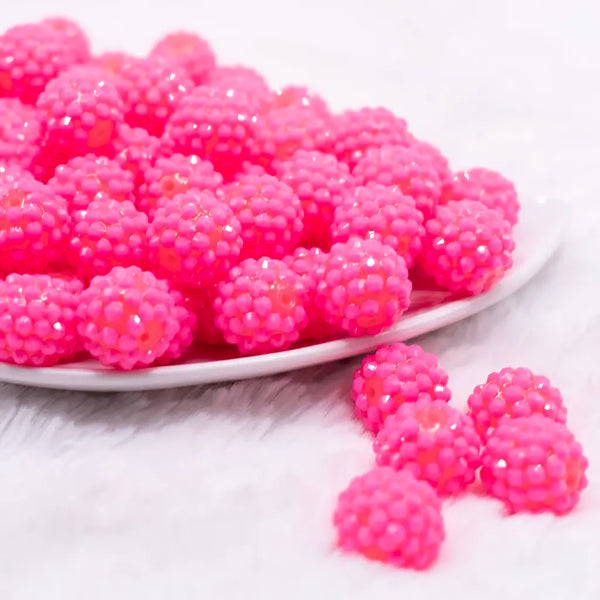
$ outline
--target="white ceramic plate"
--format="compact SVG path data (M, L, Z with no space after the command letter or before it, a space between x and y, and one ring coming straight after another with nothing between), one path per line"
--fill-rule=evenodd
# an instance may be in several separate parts
M48 368L21 367L0 363L0 381L57 389L91 391L125 391L159 389L264 376L324 363L366 353L380 344L406 340L445 326L474 314L509 296L530 280L550 258L559 245L564 230L567 214L566 206L558 201L539 198L524 203L515 233L516 249L514 255L514 266L504 279L488 292L473 298L453 299L445 292L417 292L414 299L418 305L422 300L438 302L432 307L412 309L394 326L375 336L341 339L266 355L246 357L225 354L220 359L196 357L183 363L128 372L118 372L102 366L94 360L86 360Z

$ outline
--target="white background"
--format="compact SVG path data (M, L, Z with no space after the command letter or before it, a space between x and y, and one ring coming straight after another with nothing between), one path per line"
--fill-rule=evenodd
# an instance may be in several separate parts
M569 423L590 457L590 486L571 516L505 516L498 502L469 495L445 504L447 538L438 563L426 574L401 571L335 552L330 520L337 492L372 464L370 441L353 418L348 395L351 375L359 360L259 381L149 394L95 395L54 393L0 384L0 598L17 598L370 598L577 599L600 598L600 299L600 151L600 50L597 2L433 2L304 0L300 2L172 0L163 3L135 1L3 0L1 10L3 26L61 12L84 23L98 51L116 47L143 54L160 34L182 26L205 34L223 62L245 62L261 70L273 85L302 81L321 91L334 108L383 104L405 117L414 133L441 146L456 169L479 165L496 168L515 181L524 199L539 192L565 199L573 208L568 237L561 251L528 288L489 312L419 340L449 372L456 404L464 406L468 392L492 370L521 364L548 375L562 391L569 409Z

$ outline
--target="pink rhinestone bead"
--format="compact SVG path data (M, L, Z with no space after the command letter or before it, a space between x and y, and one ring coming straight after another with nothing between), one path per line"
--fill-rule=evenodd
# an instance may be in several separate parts
M336 543L343 551L360 553L369 559L383 562L399 567L426 569L435 561L445 536L441 510L442 502L430 485L416 479L409 471L395 471L388 467L377 467L367 473L353 479L348 486L339 496L333 519L338 534Z
M263 77L256 70L240 65L232 66L219 66L211 71L207 82L209 86L220 88L226 90L233 90L245 94L249 101L257 111L261 111L268 105L272 98L272 91Z
M45 274L32 275L28 274L11 274L4 280L0 280L0 361L33 366L52 366L61 361L70 360L80 349L80 341L77 332L76 310L78 303L78 296L84 287L81 282L68 278L52 277Z
M90 43L87 34L79 24L69 19L62 17L51 17L42 20L41 25L51 29L56 35L62 45L69 49L73 58L76 63L84 63L90 61Z
M552 511L558 514L564 514L572 510L579 500L581 492L588 485L585 473L588 463L581 446L563 423L556 422L539 414L533 414L527 417L502 418L487 440L482 456L481 480L488 493L504 502L510 512L525 511L537 512Z
M435 355L425 352L418 344L406 345L402 343L395 343L385 346L380 346L375 353L365 357L361 365L354 373L352 389L352 397L355 403L356 414L360 417L367 429L376 433L380 430L384 422L390 415L395 414L399 407L406 402L415 402L420 399L450 401L451 393L448 387L448 374L438 364Z
M481 463L480 458L481 442L471 418L448 405L445 400L432 400L423 396L414 402L406 402L400 405L394 414L386 419L377 435L373 446L378 464L390 466L397 470L405 469L410 471L418 478L427 481L441 494L447 495L459 493L475 480L475 474Z

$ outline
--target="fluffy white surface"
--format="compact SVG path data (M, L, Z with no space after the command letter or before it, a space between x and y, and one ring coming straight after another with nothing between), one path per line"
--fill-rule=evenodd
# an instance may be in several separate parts
M165 30L184 27L206 33L224 62L242 61L257 66L275 84L303 81L322 91L335 107L385 104L406 117L414 133L441 146L457 169L479 164L498 169L516 182L524 198L540 192L566 199L572 205L572 219L563 248L531 285L493 310L418 340L449 371L456 404L464 406L468 392L490 372L507 365L523 365L545 374L562 390L569 409L569 423L590 457L589 487L571 516L505 516L498 501L470 495L444 504L447 538L437 565L426 574L400 571L336 552L330 519L337 494L351 478L373 465L369 438L353 418L349 395L351 376L360 359L262 380L156 393L98 395L52 392L0 384L0 595L1 599L264 598L510 598L583 599L600 597L600 435L600 297L599 111L597 2L423 2L308 0L296 3L265 0L242 2L108 0L101 2L31 0L3 5L3 26L55 12L78 18L90 31L97 51L115 47L141 53Z

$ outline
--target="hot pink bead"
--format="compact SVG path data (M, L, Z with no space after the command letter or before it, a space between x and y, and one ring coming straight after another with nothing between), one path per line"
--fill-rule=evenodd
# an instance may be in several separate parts
M79 66L71 68L50 81L38 98L37 106L45 114L46 126L45 151L56 156L58 164L68 158L89 153L102 154L112 154L118 126L124 121L124 106L116 87L106 73L95 67Z
M214 87L201 86L196 88L184 98L169 120L165 131L174 144L174 150L183 154L196 154L211 161L215 167L229 181L247 158L247 146L253 127L253 108L249 103L247 96L242 92Z
M588 485L585 473L589 462L583 454L582 447L563 423L556 422L539 414L534 414L527 417L503 418L488 438L482 456L481 480L488 493L504 502L510 512L525 511L552 511L560 515L568 512L578 503L582 490Z
M171 198L176 194L183 193L193 190L208 190L215 193L221 188L223 181L222 176L214 170L212 163L205 161L194 155L186 156L179 154L174 154L169 157L160 157L156 160L155 164L144 172L144 182L139 191L138 200L138 207L153 217L158 201L162 198Z
M85 349L103 364L125 370L151 365L169 351L172 342L182 327L181 313L177 308L177 296L172 294L168 282L158 279L150 272L132 266L114 268L106 275L95 277L88 288L81 294L77 310L78 328Z
M41 25L51 29L56 35L62 44L68 48L77 63L84 63L90 60L90 43L87 35L79 24L69 19L62 17L52 17L41 20Z
M320 114L329 115L329 109L324 99L304 86L290 85L277 90L271 100L269 107L270 110L289 107L308 108Z
M214 304L217 315L216 324L223 331L225 339L228 343L237 345L242 354L260 354L288 348L299 339L300 332L308 323L305 307L306 291L301 278L282 261L264 257L259 259L246 259L232 269L227 280L222 281L219 285L219 292Z
M20 184L21 180L26 179L30 181L35 179L32 173L19 165L0 162L0 189L18 189Z
M434 217L425 223L426 234L423 240L423 251L418 262L424 271L435 280L437 284L452 291L475 295L487 290L503 277L512 264L512 254L514 246L510 225L498 211L486 207L478 201L460 200L438 206Z
M471 418L452 407L444 400L432 400L428 398L420 398L413 402L406 402L400 405L395 413L386 419L377 435L373 446L376 456L377 464L389 466L397 470L408 470L419 479L427 480L441 495L456 494L464 490L466 486L474 482L475 474L481 463L480 457L481 443Z
M314 150L326 152L332 148L333 137L330 117L310 108L291 106L283 108L273 110L261 115L257 118L252 137L249 141L250 159L254 162L263 166L270 172L274 172L277 162L289 160L297 150L313 151Z
M39 152L43 137L43 131L42 116L35 107L24 104L16 98L0 98L0 113L3 117L0 121L0 164L16 164L27 169L31 168L34 159Z
M352 336L373 335L394 324L408 308L410 292L412 288L405 261L391 248L374 239L364 240L352 237L348 242L333 244L324 267L323 277L318 285L316 296L317 307L324 312L327 322L339 327Z
M189 302L185 294L173 289L171 295L175 302L175 306L177 314L177 320L179 324L179 328L175 336L171 341L167 350L157 361L157 365L167 365L181 358L192 345L198 325L198 321L195 313L190 310Z
M119 90L125 105L125 120L130 126L144 128L153 135L159 136L163 134L167 120L178 106L183 97L193 89L194 84L184 68L175 64L156 58L130 60L124 64L119 73Z
M336 543L343 551L360 553L369 559L391 564L397 567L424 569L430 566L438 555L441 544L446 536L441 512L442 502L430 485L416 479L409 471L395 471L388 467L377 467L367 473L353 479L348 486L339 496L333 519L338 534Z
M322 342L338 336L343 332L340 328L326 322L324 313L317 305L315 300L318 284L323 275L325 263L328 257L327 253L317 247L307 248L299 247L292 254L285 257L284 261L294 272L300 276L307 292L307 300L305 306L308 317L308 324L301 332L300 337L301 341Z
M422 213L418 210L412 197L404 195L399 188L373 184L367 187L359 186L345 196L335 210L331 231L333 242L345 242L354 236L365 239L377 239L393 248L405 261L409 269L414 263L415 259L422 249L422 239L425 232Z
M209 75L207 84L212 87L216 87L226 90L233 90L244 93L252 105L259 111L263 110L271 102L272 96L272 92L262 75L253 69L239 65L232 66L219 66L213 69Z
M450 170L448 160L437 147L427 142L418 139L411 135L410 134L408 143L407 145L418 152L427 156L433 167L436 171L441 185L442 192L444 191L445 187L452 177L452 171Z
M353 172L357 185L364 185L372 182L388 186L398 186L404 194L413 198L417 207L423 214L425 221L433 216L441 194L441 186L438 174L427 154L412 146L385 146L367 149L357 162Z
M0 273L23 272L42 272L47 270L50 265L61 263L64 258L70 233L70 219L66 200L55 193L54 189L26 176L16 184L14 182L0 187L0 269Z
M490 208L499 210L507 221L513 226L517 223L520 206L514 184L497 172L482 168L475 168L455 173L445 187L443 195L442 202L465 199L476 200Z
M315 151L297 150L288 160L277 163L276 168L277 177L292 188L300 199L304 215L304 226L302 235L299 243L308 248L315 246L328 250L331 245L331 228L336 207L341 203L343 197L351 191L354 185L354 181L346 164L338 161L333 155Z
M158 41L152 49L150 56L165 59L185 68L195 85L204 84L215 65L215 57L209 43L194 33L183 31L177 31L166 35Z
M25 274L11 274L4 280L0 280L0 361L33 366L52 366L60 361L71 359L80 349L80 341L77 332L76 310L78 303L78 295L84 287L78 280L54 277L44 274L35 275Z
M241 223L244 246L240 258L258 258L265 256L281 259L291 252L297 245L301 235L303 226L302 221L303 213L300 201L290 186L269 175L238 175L235 182L226 187L223 196Z
M180 286L194 288L201 288L224 277L237 262L242 248L241 227L240 223L229 206L210 191L199 191L193 190L162 201L148 229L149 264L154 272Z
M358 110L347 110L334 118L335 138L335 143L333 147L333 154L353 168L366 150L370 148L378 148L384 145L407 145L410 140L405 120L395 116L390 110L380 107L375 108L365 107Z
M522 367L516 369L508 367L488 375L486 383L477 386L468 400L469 411L474 420L477 430L484 441L493 430L503 416L514 418L527 416L538 413L558 422L565 423L567 414L560 391L551 385L547 377L533 374L530 370Z
M69 248L69 258L71 264L80 278L88 281L96 275L106 275L114 266L129 266L136 265L144 267L147 261L146 233L148 226L148 216L137 210L131 201L120 201L104 196L92 201L85 210L73 212L73 233Z
M47 182L60 195L67 200L71 211L85 210L91 201L101 196L107 196L114 200L122 201L134 199L135 183L133 174L120 166L118 161L89 153L88 155L73 158L66 163L58 166L53 177Z
M0 38L0 96L16 97L26 104L35 104L40 94L49 82L65 69L86 59L75 46L66 40L64 35L53 26L42 23L32 23L15 26L7 30Z
M369 355L364 358L361 365L354 373L352 389L352 397L355 403L355 410L367 429L376 433L380 430L384 422L390 415L395 414L399 407L406 402L415 402L420 399L450 401L451 393L448 387L448 374L438 365L436 356L426 352L418 345L406 345L402 343L396 343L379 347L374 354Z
M101 69L119 79L122 69L129 63L140 59L124 52L118 51L108 51L93 57L89 62L90 65Z

